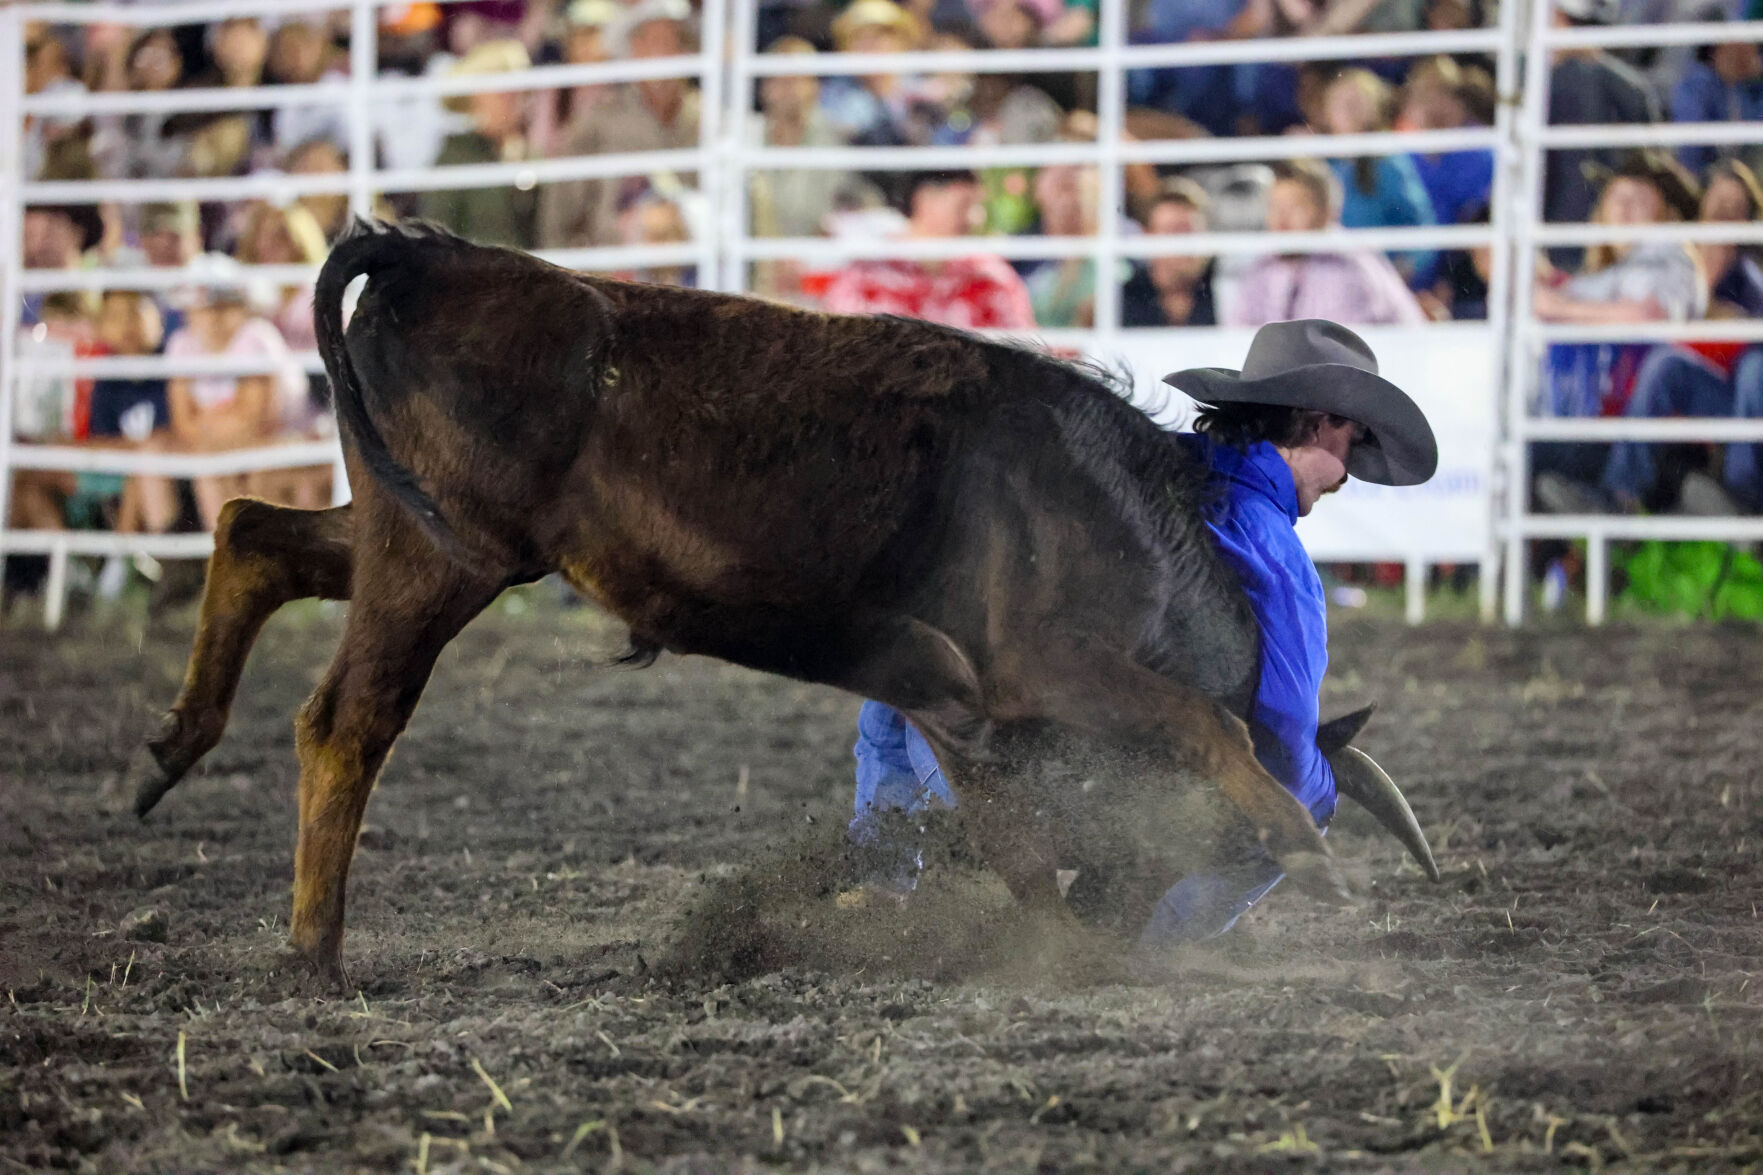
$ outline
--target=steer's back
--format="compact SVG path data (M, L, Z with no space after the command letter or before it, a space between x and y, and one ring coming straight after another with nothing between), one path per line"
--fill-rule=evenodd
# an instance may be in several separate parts
M911 320L825 315L728 295L582 277L519 254L438 237L416 245L417 262L373 277L348 335L375 414L388 416L387 442L473 550L490 550L525 575L558 569L633 625L641 641L811 675L815 656L848 657L852 626L904 611L946 628L980 660L1003 607L1086 612L1154 660L1194 607L1180 593L1229 587L1197 530L1194 475L1158 428L1092 374L1033 353Z

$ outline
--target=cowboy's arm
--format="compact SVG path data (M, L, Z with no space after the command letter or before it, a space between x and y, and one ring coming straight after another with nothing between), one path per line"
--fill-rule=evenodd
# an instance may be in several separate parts
M1246 533L1254 543L1259 570L1249 587L1251 600L1262 634L1261 675L1250 726L1259 760L1323 824L1336 805L1333 771L1315 744L1319 722L1319 690L1327 664L1326 609L1321 584L1313 563L1288 519L1269 510L1252 512L1244 519Z

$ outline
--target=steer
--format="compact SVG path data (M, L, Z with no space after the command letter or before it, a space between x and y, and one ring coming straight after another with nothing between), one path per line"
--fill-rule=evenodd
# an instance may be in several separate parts
M1258 764L1241 718L1254 694L1258 633L1244 594L1214 551L1201 516L1203 482L1178 445L1093 370L913 320L825 315L733 296L592 278L421 225L356 224L321 270L315 301L319 343L334 392L354 502L310 512L236 499L221 514L193 653L181 694L135 767L136 809L143 816L220 739L248 650L265 620L287 600L314 596L352 601L340 648L295 722L301 774L291 942L325 980L346 986L341 954L347 872L371 787L446 644L503 590L556 572L630 627L630 660L646 664L661 651L702 654L885 701L924 732L958 790L977 850L1022 902L1058 905L1056 842L1000 747L1021 746L1043 728L1125 747L1203 776L1307 892L1341 901L1346 888L1307 812ZM1423 855L1426 843L1388 780L1358 789L1343 783ZM368 281L345 333L344 287L363 274ZM1344 745L1356 718L1329 737Z

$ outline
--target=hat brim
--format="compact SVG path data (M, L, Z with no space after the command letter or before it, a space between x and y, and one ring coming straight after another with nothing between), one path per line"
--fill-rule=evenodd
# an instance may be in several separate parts
M1364 481L1391 486L1419 485L1435 474L1438 461L1437 441L1423 412L1405 392L1383 377L1346 364L1323 363L1300 367L1259 379L1244 379L1240 371L1221 368L1188 369L1165 376L1163 381L1204 404L1255 403L1324 412L1357 422L1367 429L1367 439L1353 446L1347 459L1347 473Z

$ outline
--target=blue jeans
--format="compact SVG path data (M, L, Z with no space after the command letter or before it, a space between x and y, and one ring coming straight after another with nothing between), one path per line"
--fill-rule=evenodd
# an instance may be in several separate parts
M858 727L855 810L848 829L852 842L867 849L887 849L874 881L897 889L912 890L922 867L922 854L917 843L900 844L897 853L881 842L881 823L892 813L918 815L937 807L954 808L957 802L928 743L896 710L875 701L865 701L859 713ZM1272 858L1260 854L1212 872L1191 874L1166 891L1140 935L1140 947L1165 947L1224 934L1284 876Z
M1751 347L1740 356L1730 379L1697 353L1661 346L1642 363L1626 413L1631 418L1660 418L1674 416L1763 419L1763 348ZM1639 502L1655 488L1658 478L1655 442L1621 442L1613 445L1600 480L1604 490L1620 501ZM1722 479L1726 489L1749 510L1763 508L1763 475L1759 466L1759 444L1734 444L1726 446Z

